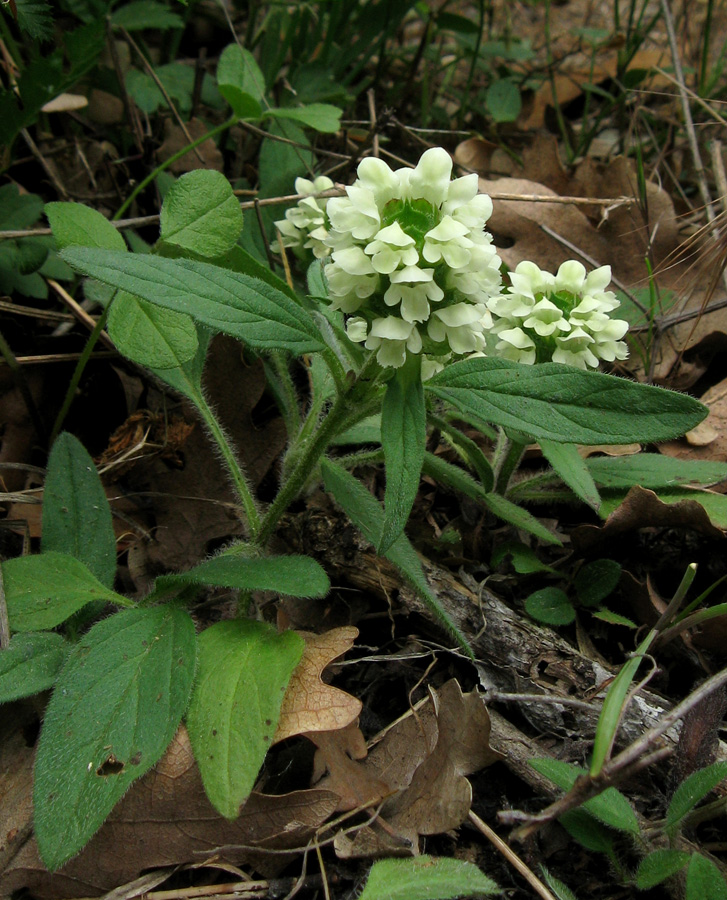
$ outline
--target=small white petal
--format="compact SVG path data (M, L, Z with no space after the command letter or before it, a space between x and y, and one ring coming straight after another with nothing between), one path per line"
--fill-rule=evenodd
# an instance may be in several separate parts
M366 320L361 317L351 317L346 324L346 333L350 340L359 343L365 341L368 333L368 324Z
M450 183L452 167L452 160L448 153L442 148L431 148L422 155L414 171L409 174L409 190L411 198L423 198L438 208L447 198Z

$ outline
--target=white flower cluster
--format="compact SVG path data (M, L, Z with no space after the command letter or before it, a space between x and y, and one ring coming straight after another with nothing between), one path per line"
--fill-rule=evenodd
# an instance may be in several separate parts
M280 242L283 247L297 249L302 248L311 250L316 258L322 258L328 255L330 251L325 242L328 235L328 223L326 214L327 198L316 199L313 195L334 188L334 183L326 176L318 176L313 181L300 177L295 180L295 192L304 196L297 205L286 211L286 218L275 223L280 235Z
M608 316L620 303L608 288L611 268L604 266L588 274L576 260L564 263L555 276L523 261L510 275L511 287L503 291L500 273L501 260L484 225L493 211L490 197L479 193L476 173L451 180L452 160L442 147L425 151L415 169L403 168L393 171L381 159L367 158L358 165L358 179L346 189L346 196L317 200L309 195L332 187L331 180L322 175L314 180L296 179L296 192L308 195L277 224L283 246L310 249L318 259L324 259L331 305L347 315L347 337L375 352L380 366L402 367L408 354L422 354L422 376L428 379L454 356L491 355L526 363L556 361L583 368L627 357L626 344L621 340L629 325Z
M415 169L404 168L393 171L378 158L365 158L358 167L358 180L346 189L347 196L328 200L326 211L329 220L328 235L324 240L331 257L325 269L332 306L348 314L347 333L350 339L377 351L377 361L383 366L401 367L408 353L424 354L424 376L434 374L453 353L460 355L485 350L485 333L493 324L485 303L500 290L500 259L484 226L492 211L491 198L478 194L478 179L474 173L451 181L452 160L442 147L426 150ZM293 224L302 232L298 218ZM314 233L323 234L319 224ZM307 240L315 240L309 230Z
M585 369L589 367L596 368L601 360L612 361L625 359L628 355L627 344L621 340L628 329L628 322L609 317L620 304L613 292L606 290L611 278L610 266L600 267L587 274L583 265L571 259L561 265L556 275L543 271L532 262L522 261L510 275L511 287L509 291L489 300L487 305L493 316L493 327L488 337L488 346L492 355L524 363L554 361Z

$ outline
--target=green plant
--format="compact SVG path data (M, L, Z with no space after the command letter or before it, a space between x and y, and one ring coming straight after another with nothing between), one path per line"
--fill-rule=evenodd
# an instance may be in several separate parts
M686 869L685 896L692 898L704 896L718 900L727 896L727 882L713 861L684 843L682 830L705 818L704 812L718 815L724 812L724 799L717 801L716 808L693 815L694 807L727 778L727 762L718 762L697 770L684 779L674 792L663 819L652 823L640 822L626 797L609 783L618 769L610 765L615 739L629 699L638 688L634 683L638 669L649 651L666 634L675 619L688 620L690 611L704 599L704 594L678 614L696 573L696 566L691 564L659 620L642 641L608 688L598 720L589 770L554 759L536 759L530 763L536 770L573 795L578 793L595 795L564 812L558 819L568 832L587 849L605 854L623 882L630 882L641 890L648 890ZM628 835L634 842L640 859L636 872L631 872L621 859L613 831Z
M696 425L707 410L685 395L586 370L598 356L620 355L623 326L592 306L614 308L601 271L587 278L575 263L554 276L531 269L518 272L510 293L502 292L496 255L484 228L490 198L478 197L475 176L450 182L451 160L442 149L426 152L415 169L393 172L377 159L364 160L349 197L328 200L325 243L335 249L325 268L316 260L308 270L308 296L302 296L239 246L243 217L228 181L216 171L197 171L181 177L166 193L160 216L160 238L150 253L129 252L117 229L99 214L76 204L50 203L46 211L63 258L77 271L108 286L103 319L121 352L192 402L223 457L246 527L246 537L184 573L160 576L146 596L135 602L113 591L113 537L97 474L84 449L69 435L60 435L50 454L42 552L2 564L12 638L4 681L8 698L55 684L40 739L35 776L36 834L44 863L56 869L84 846L131 783L158 761L184 715L209 798L223 815L234 817L249 793L270 742L285 688L302 651L302 638L247 618L246 596L255 589L316 598L329 590L321 565L308 557L272 557L268 547L282 516L311 483L319 479L367 538L401 571L467 653L472 652L437 600L404 533L423 471L484 503L494 514L554 544L560 541L535 518L504 496L526 442L538 438L559 473L580 496L592 477L573 444L663 440ZM259 502L202 389L202 375L209 338L222 331L264 359L270 385L289 431L277 493L267 508ZM219 62L218 86L238 114L320 121L330 110L264 110L251 60L235 47ZM387 478L383 506L350 472L358 456L335 458L335 448L360 438L362 424L376 422ZM239 617L196 633L188 608L205 584L241 590ZM490 340L506 354L561 352L578 367L552 362L528 364L499 356L463 358ZM492 464L458 427L459 419L498 427L499 441ZM429 424L445 433L472 473L426 451ZM294 373L300 357L310 360L310 390L300 395ZM540 296L530 297L535 326L513 324L534 285ZM318 214L306 197L300 207L312 211L300 232L315 242ZM559 346L555 329L574 329L576 342ZM101 603L118 611L88 627ZM566 317L581 316L581 325L562 324ZM251 692L269 699L255 707ZM590 300L578 299L586 284ZM386 314L395 306L404 318Z

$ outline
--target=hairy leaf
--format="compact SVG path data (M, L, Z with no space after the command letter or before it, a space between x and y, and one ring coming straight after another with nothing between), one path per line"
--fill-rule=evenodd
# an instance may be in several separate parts
M686 395L651 386L634 383L624 379L553 363L530 366L495 358L476 358L449 365L426 383L425 389L464 412L505 427L524 432L536 438L568 443L595 444L621 444L639 441L660 441L674 437L692 428L707 415L706 407Z
M56 627L88 603L95 601L102 601L130 607L131 601L104 586L88 569L82 562L64 553L50 551L37 555L20 557L3 562L2 567L9 622L12 631L39 631Z
M0 654L0 704L32 695L52 687L72 646L61 635L51 632L40 632L13 635L8 646Z
M49 456L43 496L42 519L42 552L55 551L77 558L107 589L113 586L116 570L116 541L109 504L104 489L93 461L81 443L73 435L63 432L55 441Z
M459 896L486 895L500 892L498 886L476 866L472 863L451 858L437 858L424 855L411 859L387 859L374 862L363 890L359 895L359 900L450 900Z
M61 254L74 268L109 285L129 292L161 307L190 315L200 325L239 338L252 347L263 350L284 349L299 354L321 350L325 346L309 313L285 294L260 280L205 263L184 259L171 259L82 248L69 248Z
M164 198L160 218L161 241L192 251L199 256L210 258L220 256L234 247L243 227L243 215L238 201L227 178L215 170L198 169L183 175L174 183Z
M41 857L48 869L56 870L84 847L131 784L159 760L174 735L189 700L195 666L195 627L189 615L182 609L167 607L125 610L95 625L77 644L64 667L46 712L36 759L34 790L35 832Z
M381 415L381 438L384 454L386 478L384 521L376 552L384 554L403 532L418 491L426 441L426 413L421 376L421 363L419 357L412 356L387 384Z
M89 247L126 252L126 244L120 232L97 210L79 203L65 202L52 202L45 205L44 210L59 249L75 246Z
M221 814L230 819L235 818L251 791L276 731L282 702L290 678L302 655L304 642L298 634L289 631L279 634L268 624L245 619L218 622L199 636L198 672L186 720L192 744L208 797Z
M162 307L121 290L111 305L108 320L108 332L120 352L137 364L156 369L172 369L191 360L196 354L198 344L196 327L190 315Z

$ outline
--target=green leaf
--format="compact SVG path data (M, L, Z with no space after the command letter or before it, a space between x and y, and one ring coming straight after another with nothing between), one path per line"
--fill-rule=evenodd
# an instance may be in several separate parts
M476 358L451 364L427 382L425 389L464 412L505 427L522 431L536 438L568 443L595 444L605 443L616 444L667 440L696 426L707 414L706 407L686 395L651 386L638 384L613 376L584 371L556 363L548 363L530 366L495 358Z
M529 595L525 601L526 612L534 619L555 626L571 624L575 619L575 611L566 594L561 589L554 587L545 587Z
M560 816L559 821L572 837L582 844L585 848L594 852L601 852L609 856L613 855L613 841L612 832L594 817L583 809L572 809Z
M164 198L160 218L161 240L191 251L202 257L214 257L222 255L234 247L243 227L243 214L229 182L221 173L214 170L198 169L182 175L172 186Z
M199 407L203 400L201 381L210 337L209 331L198 326L197 331L198 349L193 358L183 363L180 361L179 367L166 369L158 369L154 367L149 367L152 373L158 378L189 399Z
M423 470L426 474L443 484L468 496L486 505L493 514L535 535L548 543L561 544L560 540L547 529L530 513L499 495L489 492L468 473L454 464L427 452L424 459Z
M626 797L611 786L597 796L592 798L582 805L583 808L601 822L617 830L632 834L639 834L640 830L637 817ZM533 768L565 791L569 791L580 776L588 776L587 770L561 760L545 758L527 761Z
M421 361L419 356L409 355L406 364L395 372L394 376L387 384L381 412L381 439L384 455L386 477L384 521L376 549L379 554L385 553L403 532L418 491L426 441L426 413L421 375Z
M281 705L291 676L302 655L304 640L297 634L290 631L279 634L268 624L245 619L218 622L204 631L198 638L199 652L198 671L186 720L193 749L208 797L217 810L227 818L234 819L251 791L276 731Z
M579 600L582 604L589 607L595 606L607 598L617 586L621 576L621 566L613 560L607 559L597 559L581 567L575 577L573 584Z
M648 890L663 882L674 875L686 866L690 859L690 853L673 849L657 849L648 855L641 861L636 874L636 887L641 890Z
M35 834L42 860L51 871L60 867L84 847L134 780L143 775L160 759L174 735L189 700L195 668L195 628L187 612L179 608L159 607L123 611L96 624L80 641L68 658L47 708L39 742L34 781Z
M496 548L492 555L491 565L496 568L507 556L511 557L514 570L519 574L532 574L538 572L547 572L554 573L556 570L542 562L531 548L519 541L507 541Z
M147 29L157 29L180 28L184 27L183 19L164 5L154 0L134 0L113 12L110 17L112 25L123 28L129 31L137 31Z
M325 458L321 464L324 485L351 520L369 542L374 545L382 531L384 513L379 503L359 481L339 465ZM383 555L396 566L443 625L454 637L470 658L474 659L473 652L463 635L440 604L429 585L416 552L403 533Z
M715 863L696 852L692 854L686 878L686 887L685 900L727 900L727 883Z
M71 556L83 563L93 575L107 588L113 587L116 571L116 541L109 504L104 489L93 461L83 446L73 435L63 432L55 441L49 456L43 496L41 548L44 554L53 551Z
M667 812L666 821L666 829L671 835L675 834L685 816L706 796L723 781L727 778L727 762L717 762L693 773L682 782L674 793Z
M423 855L412 859L385 859L374 863L358 900L450 900L459 896L487 895L500 892L498 886L476 866L472 863L451 858L440 858Z
M20 194L18 187L14 182L0 186L0 230L20 230L32 227L37 221L43 211L43 200L36 194Z
M294 107L273 108L266 110L265 116L285 120L291 120L301 125L309 127L321 133L335 133L340 131L342 110L335 106L323 103L312 103L304 106Z
M586 464L595 481L604 487L611 488L627 488L636 485L651 489L670 488L682 485L705 486L712 485L727 479L727 464L701 460L695 461L676 459L656 453L639 453L631 456L615 457L592 457L587 460Z
M25 32L34 40L45 41L53 37L53 18L50 4L45 0L16 0L15 8L18 27Z
M210 329L237 337L253 348L263 350L282 349L301 354L323 350L325 345L309 313L288 296L262 281L205 263L184 259L171 259L82 248L70 248L62 252L63 258L78 271L165 308L188 314L198 323Z
M0 704L36 694L53 686L71 647L60 634L49 632L14 634L7 648L0 652Z
M197 330L191 317L184 313L158 306L125 291L119 291L111 304L108 319L108 332L120 352L135 363L154 369L170 369L177 368L194 357L198 348Z
M556 878L548 871L546 867L541 864L540 869L544 881L558 900L577 900L576 896L565 883Z
M46 630L56 627L88 603L95 601L103 601L122 606L131 606L132 602L110 590L94 577L83 563L71 556L58 552L50 551L37 555L20 557L2 562L2 569L10 628L13 632Z
M636 630L638 628L637 624L632 620L622 615L603 607L591 613L593 617L609 624L620 625Z
M624 710L627 695L643 658L656 636L656 632L652 629L641 642L632 656L623 666L608 688L597 723L591 762L590 774L594 776L598 775L610 754Z
M157 578L154 591L192 584L211 585L243 590L266 590L289 596L309 598L325 597L330 589L329 579L322 567L312 557L291 555L250 558L234 554L224 554L207 560L186 572Z
M89 247L125 252L127 248L123 236L99 211L79 203L63 202L52 202L45 205L44 210L59 249L76 246Z
M514 122L519 115L522 107L522 101L519 89L510 79L501 79L490 84L485 94L485 107L495 122Z
M247 50L235 44L230 44L221 54L217 70L217 82L219 91L231 106L235 115L242 119L258 119L262 116L265 87L264 78L252 54Z
M555 442L545 439L540 439L540 445L543 453L555 471L577 496L598 513L601 502L597 487L584 459L579 454L576 445Z
M562 545L560 539L540 523L538 519L526 510L497 493L491 492L483 496L483 501L494 515L515 526L531 533L545 542L552 544Z

